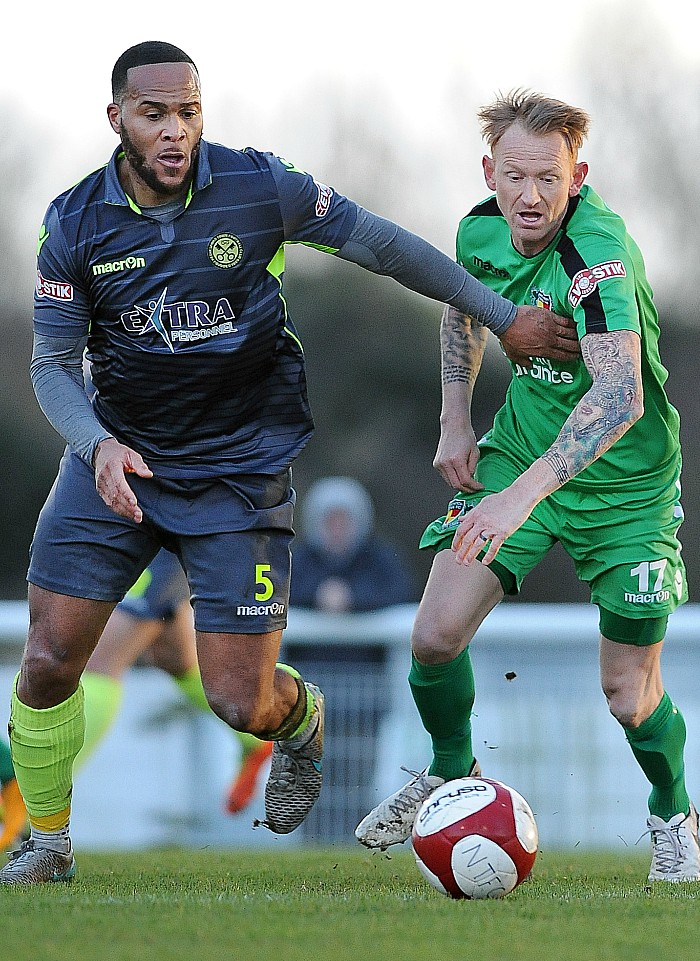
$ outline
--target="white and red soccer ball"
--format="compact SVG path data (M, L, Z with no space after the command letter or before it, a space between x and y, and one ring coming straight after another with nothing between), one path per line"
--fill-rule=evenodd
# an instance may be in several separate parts
M442 893L457 899L501 898L510 893L529 875L535 860L538 846L538 832L533 813L524 798L513 789L498 781L481 777L450 780L433 792L422 804L413 827L412 842L418 868L430 884Z

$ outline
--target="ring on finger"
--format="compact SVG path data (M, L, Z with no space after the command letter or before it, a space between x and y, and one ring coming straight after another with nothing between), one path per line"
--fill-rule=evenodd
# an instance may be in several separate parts
M491 539L486 533L482 531L479 535L480 539L485 542L487 542Z

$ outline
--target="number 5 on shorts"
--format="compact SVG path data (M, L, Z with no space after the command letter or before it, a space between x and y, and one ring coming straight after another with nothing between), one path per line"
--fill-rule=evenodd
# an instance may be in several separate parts
M266 601L271 597L274 591L274 586L272 581L267 575L271 569L271 565L267 564L256 564L256 584L260 589L255 594L256 601Z

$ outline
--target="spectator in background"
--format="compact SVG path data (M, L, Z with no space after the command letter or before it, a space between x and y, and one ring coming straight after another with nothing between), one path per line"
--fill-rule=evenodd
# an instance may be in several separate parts
M376 533L374 505L368 491L354 478L338 476L320 479L311 486L300 508L300 534L293 547L290 606L316 609L334 613L368 611L414 600L411 578L404 560L396 548Z

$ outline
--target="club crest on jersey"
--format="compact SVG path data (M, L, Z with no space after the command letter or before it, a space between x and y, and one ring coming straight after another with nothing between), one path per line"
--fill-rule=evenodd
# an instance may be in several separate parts
M530 292L530 300L532 305L537 307L544 308L551 310L553 306L553 299L551 295L538 288L532 288Z
M243 256L244 249L241 240L236 236L230 233L222 233L215 236L211 241L208 248L208 254L211 261L215 266L224 269L228 269L234 267L239 264Z
M324 184L314 181L317 188L318 195L315 207L316 216L320 218L325 217L330 208L331 202L333 195L333 190Z
M589 296L596 290L599 283L606 280L626 276L626 271L624 263L620 261L609 261L578 271L574 277L568 293L568 300L572 307L576 307L582 299Z
M54 281L44 278L40 271L37 269L36 293L39 298L48 298L60 301L73 301L73 286L69 283Z
M447 512L442 524L442 530L445 531L452 529L456 529L464 515L476 505L476 502L468 502L461 498L454 498L448 505Z

